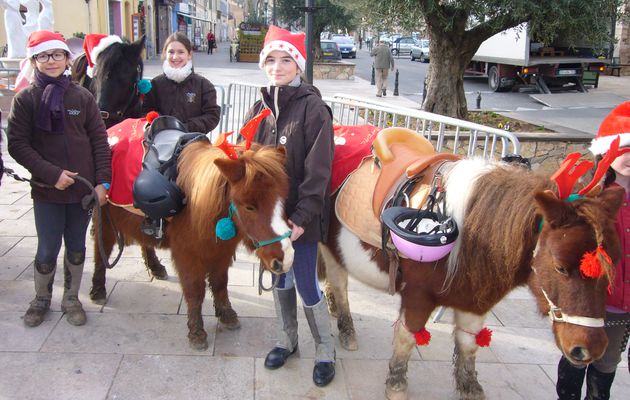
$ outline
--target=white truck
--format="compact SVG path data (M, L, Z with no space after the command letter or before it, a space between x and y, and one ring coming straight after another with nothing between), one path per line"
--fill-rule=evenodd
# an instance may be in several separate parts
M506 30L494 35L482 43L465 72L465 76L487 77L490 90L497 92L511 90L516 84L534 85L540 93L551 93L552 88L556 89L586 91L583 83L584 71L590 71L590 78L596 82L600 72L603 72L609 60L596 57L596 50L591 47L576 45L572 47L559 42L546 46L531 39L526 24Z

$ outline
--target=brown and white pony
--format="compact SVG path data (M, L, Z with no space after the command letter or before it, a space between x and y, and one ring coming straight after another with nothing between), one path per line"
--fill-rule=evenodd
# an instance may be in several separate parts
M188 338L193 349L205 350L208 345L202 318L202 304L205 296L206 282L213 294L215 311L220 323L229 329L236 329L240 327L236 312L232 309L228 296L228 268L232 263L237 245L241 242L258 256L266 269L274 273L286 272L293 263L293 250L290 240L286 235L289 230L285 217L283 205L288 192L288 179L284 168L285 152L282 148L262 147L255 144L248 150L242 151L236 160L228 159L223 152L206 141L197 141L186 146L179 157L177 184L186 195L187 203L183 210L167 223L164 238L159 241L142 233L140 229L143 218L120 207L108 203L104 208L112 218L118 231L123 234L126 244L138 244L149 247L170 248L188 309ZM219 220L230 215L236 227L236 236L228 240L220 240L215 233L215 226ZM95 268L93 283L104 290L105 270L99 252L95 249ZM103 243L108 257L115 243L115 233L109 224L103 223Z
M485 397L475 369L475 355L478 348L476 334L482 331L487 313L512 289L521 285L528 285L535 296L541 313L547 314L553 306L557 318L552 325L557 345L565 356L575 364L587 364L601 357L607 345L607 337L603 328L607 292L612 266L604 262L602 277L586 278L579 269L582 256L602 245L615 263L620 257L619 243L614 227L614 219L624 197L624 190L612 189L571 202L560 200L554 193L555 188L549 179L517 166L474 159L456 161L446 175L447 213L455 218L460 230L459 239L451 254L436 262L424 263L400 258L400 273L395 287L401 298L400 315L394 331L394 348L386 384L387 399L406 399L408 383L406 373L409 358L414 347L422 342L422 333L432 312L439 306L453 307L455 314L454 376L459 397L469 399L481 399ZM362 282L386 291L389 283L388 270L380 249L368 245L340 224L333 211L329 241L320 247L327 274L327 293L331 293L338 316L339 337L343 347L352 350L357 348L354 328L347 297L348 273Z

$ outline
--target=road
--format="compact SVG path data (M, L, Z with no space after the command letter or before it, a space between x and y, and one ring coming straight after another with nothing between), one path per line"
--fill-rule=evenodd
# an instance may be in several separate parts
M612 107L625 99L617 95L608 95L600 89L591 90L587 95L575 92L561 95L556 94L541 96L528 89L506 93L495 93L489 90L486 79L466 78L464 84L468 106L470 110L476 109L476 97L481 94L481 109L493 111L529 122L569 133L585 133L591 135L595 134L602 119L608 114ZM396 67L399 73L399 95L412 100L420 107L422 100L423 84L429 64L410 60L410 56L394 57ZM358 51L356 59L346 60L356 63L355 74L362 79L371 80L372 60L365 46ZM391 73L388 79L388 95L393 94L395 77L395 73ZM547 105L535 100L532 95L546 101ZM597 102L592 101L596 96L601 101ZM553 100L545 99L545 96L552 96Z

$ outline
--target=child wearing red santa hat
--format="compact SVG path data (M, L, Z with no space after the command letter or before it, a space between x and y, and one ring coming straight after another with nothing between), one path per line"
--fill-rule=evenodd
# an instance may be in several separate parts
M620 186L626 190L626 199L619 211L615 225L620 241L623 256L615 267L614 280L611 284L611 289L607 302L607 311L605 327L609 342L603 357L587 366L574 366L563 356L558 365L558 375L556 390L560 400L571 399L580 400L583 382L586 375L586 400L605 400L611 398L611 388L617 367L625 350L630 332L630 206L627 198L630 193L630 152L626 152L615 159L608 170L604 182L604 186ZM617 106L603 121L596 136L592 141L590 149L598 163L609 149L614 139L620 136L620 147L630 147L630 101Z
M32 198L38 241L34 264L35 297L24 316L24 323L30 327L38 326L43 322L50 308L57 258L63 240L65 245L64 266L64 291L60 309L66 314L68 322L73 325L82 325L86 323L86 316L78 297L85 255L85 236L90 217L88 211L82 208L81 200L92 192L85 185L78 183L74 178L77 174L94 184L99 203L104 205L111 176L111 157L106 131L94 98L89 91L71 82L68 71L70 51L61 34L43 30L31 33L28 40L27 55L34 70L34 81L15 95L8 120L8 150L12 157L32 174Z
M254 139L257 143L285 147L287 152L286 167L290 182L289 195L284 207L292 233L290 238L295 252L293 264L289 272L280 275L273 293L278 321L278 332L276 344L266 357L264 365L269 369L279 368L298 349L296 288L302 300L304 312L316 345L315 365L313 371L313 382L319 386L325 386L331 382L335 374L335 347L330 325L328 309L317 280L317 243L327 236L330 202L330 183L334 145L334 141L331 112L315 87L302 81L300 77L306 66L305 33L293 33L275 26L269 26L259 60L259 65L269 80L269 85L261 90L261 99L253 105L246 120L257 114L265 107L273 112L260 125Z

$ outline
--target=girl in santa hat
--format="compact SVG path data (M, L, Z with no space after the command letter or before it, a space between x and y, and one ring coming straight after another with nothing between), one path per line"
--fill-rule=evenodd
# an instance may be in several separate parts
M86 324L86 315L78 298L85 255L85 236L90 217L88 211L82 208L81 200L92 192L73 178L79 175L94 184L100 205L106 203L106 194L111 177L111 156L104 124L93 96L89 91L71 82L69 75L70 52L62 35L44 30L34 32L28 38L27 55L34 70L34 80L29 86L15 95L8 120L8 150L12 157L32 174L32 189L33 207L38 240L34 264L35 297L24 316L24 323L30 327L38 326L43 322L50 307L57 257L63 240L65 246L64 265L64 292L60 309L66 313L67 321L74 326Z
M605 400L610 398L611 388L617 367L625 350L630 332L630 208L628 195L630 194L630 152L626 152L615 159L609 168L604 180L604 186L619 186L626 190L626 199L619 211L615 225L619 238L622 251L622 256L614 271L614 280L611 284L607 305L605 328L608 338L608 346L603 356L589 365L574 366L563 356L558 365L558 375L556 390L560 400L580 400L584 378L586 375L586 400ZM590 149L598 163L609 149L614 139L620 136L620 147L630 147L630 102L625 102L614 109L603 121L596 136L591 143Z
M283 366L287 358L295 352L298 346L296 287L302 301L305 314L316 345L315 365L313 372L313 382L319 386L324 386L331 382L335 373L335 349L326 302L319 287L317 277L317 243L327 236L330 202L330 180L334 147L331 111L323 101L317 88L302 81L300 76L306 66L305 33L294 34L275 26L270 26L259 59L259 66L269 78L269 85L261 90L262 99L255 103L249 113L249 119L266 107L273 113L260 124L254 141L263 144L285 147L287 152L286 167L290 182L289 195L284 207L292 230L291 238L295 252L295 259L290 271L276 278L278 282L273 292L278 320L278 334L276 346L266 356L264 365L270 370Z
M145 95L143 110L145 114L151 111L156 111L161 115L168 115L176 117L187 127L188 131L207 133L211 131L218 125L220 117L220 108L216 101L216 90L210 81L202 76L195 73L193 69L192 59L193 55L191 42L186 35L180 32L175 32L166 39L162 52L163 66L164 73L152 79L152 89Z

